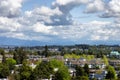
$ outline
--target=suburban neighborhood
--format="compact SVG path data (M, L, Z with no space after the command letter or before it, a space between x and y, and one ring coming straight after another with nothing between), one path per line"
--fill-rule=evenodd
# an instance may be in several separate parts
M120 80L120 0L0 0L0 80Z
M2 73L2 67L1 65L0 72L1 80L17 80L15 77L19 78L18 79L18 80L22 80L23 79L28 80L30 76L34 76L29 73L29 75L26 73L30 71L23 70L24 74L20 74L23 72L19 71L22 68L27 67L24 69L30 68L31 72L34 74L32 71L36 70L36 69L38 66L38 64L40 68L40 64L44 63L44 65L50 63L50 64L55 66L58 65L57 63L54 63L54 60L57 60L58 62L59 63L59 61L62 62L67 71L68 71L69 79L74 80L108 80L110 79L115 80L119 80L120 74L120 60L119 46L112 46L102 45L94 46L94 47L90 45L83 45L65 46L49 46L45 45L47 46L33 47L16 47L12 48L8 47L1 47L0 52L0 64L5 66L4 64L8 65L8 72ZM48 72L41 74L39 72L35 75L42 75L34 80L57 80L58 78L56 79L57 75L56 77L57 72L61 66L56 66L58 67L53 67L53 72L55 73L49 73L49 75L48 75L45 74ZM108 53L104 53L105 48L108 48ZM87 73L83 72L87 69L88 72ZM114 72L111 72L111 66L112 68ZM94 51L100 51L95 53L94 52ZM52 68L49 70L52 71ZM45 75L47 76L45 77L44 77ZM91 51L94 50L93 52ZM84 67L87 66L86 68ZM5 74L8 73L10 74ZM17 76L19 75L20 77ZM109 69L110 67L110 71ZM43 74L44 76L42 76ZM41 70L40 71L41 73ZM111 75L113 76L110 76ZM81 77L78 77L79 76ZM83 76L85 77L82 77Z

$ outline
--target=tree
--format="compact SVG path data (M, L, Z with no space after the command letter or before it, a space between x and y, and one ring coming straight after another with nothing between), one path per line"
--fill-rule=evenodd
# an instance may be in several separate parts
M27 56L26 51L23 50L23 48L16 48L14 53L14 57L12 57L16 60L17 64L22 64L22 63L26 58L27 60Z
M28 65L26 60L24 60L21 67L20 68L20 80L29 80L32 72L32 68Z
M68 68L65 66L63 62L55 59L51 60L49 61L51 62L49 62L51 66L53 69L57 68L58 70L53 72L52 75L54 75L54 80L70 80L71 78L69 74Z
M54 59L53 59L49 61L49 64L54 68L63 68L64 67L64 63L61 61Z
M4 50L0 48L0 54L3 55L4 54Z
M87 63L86 65L85 63L85 66L83 68L79 66L76 66L76 75L75 80L88 80L89 70ZM87 72L87 70L88 70L88 71Z
M15 68L16 60L12 59L13 58L8 58L6 61L6 63L11 71L12 70Z
M55 74L55 79L53 80L70 80L71 78L69 73L67 67L62 67L64 68L59 68L57 72Z
M19 60L18 55L16 51L14 51L13 54L13 59L16 60L16 63L19 63Z
M89 76L89 68L88 64L85 64L83 68L84 68L84 72Z
M2 58L2 63L5 63L6 61L5 53L3 49L0 49L0 53L3 57Z
M65 56L63 55L67 54L67 50L63 47L61 49L61 56Z
M108 59L104 54L103 59L104 63L108 66L109 64Z
M3 53L2 56L3 56L2 59L2 63L5 63L6 61L5 53Z
M45 51L44 49L43 54L46 58L47 57L50 55L47 44L45 47Z
M21 78L20 73L20 67L15 67L14 69L14 73L9 76L9 79L12 80L20 80L20 76Z
M6 78L10 73L8 66L5 64L0 64L0 78Z
M35 68L32 76L36 79L34 80L43 79L49 79L51 74L53 73L53 69L48 62L42 62L38 65L37 66L36 68Z
M82 67L78 66L76 66L76 76L84 76L85 72L84 74L84 69Z
M110 66L107 67L107 72L108 72L106 76L106 79L115 80L117 79L116 73L114 67Z

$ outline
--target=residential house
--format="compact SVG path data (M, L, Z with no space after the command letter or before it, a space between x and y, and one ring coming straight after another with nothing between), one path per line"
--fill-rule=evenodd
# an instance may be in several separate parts
M90 61L89 60L88 66L89 64L89 68L97 68L104 69L106 66L103 61L102 61L99 59L95 59Z
M109 64L115 68L117 70L120 66L120 60L109 60Z
M11 54L5 54L6 59L11 58L13 58L13 55Z
M106 76L107 72L108 71L101 71L103 72L99 74L95 73L91 73L89 74L89 78L90 80L94 78L98 80L104 80Z
M64 63L65 63L66 66L73 68L76 66L79 66L84 67L85 64L88 64L88 66L90 69L94 69L99 68L103 69L107 66L104 64L105 63L100 60L96 59L88 61L88 60L81 58L83 59L66 59Z
M110 53L110 57L114 58L118 58L119 60L120 56L120 53L117 51L111 51Z

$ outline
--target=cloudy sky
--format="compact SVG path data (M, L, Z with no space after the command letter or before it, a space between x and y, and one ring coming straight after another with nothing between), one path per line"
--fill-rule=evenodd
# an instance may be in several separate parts
M0 0L0 44L3 45L34 45L55 44L63 44L61 45L70 44L120 44L120 0Z

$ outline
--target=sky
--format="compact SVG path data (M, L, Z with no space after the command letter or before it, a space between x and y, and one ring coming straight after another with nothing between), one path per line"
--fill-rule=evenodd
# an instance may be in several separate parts
M0 0L0 45L47 45L45 44L52 45L61 45L82 44L120 44L120 0Z

